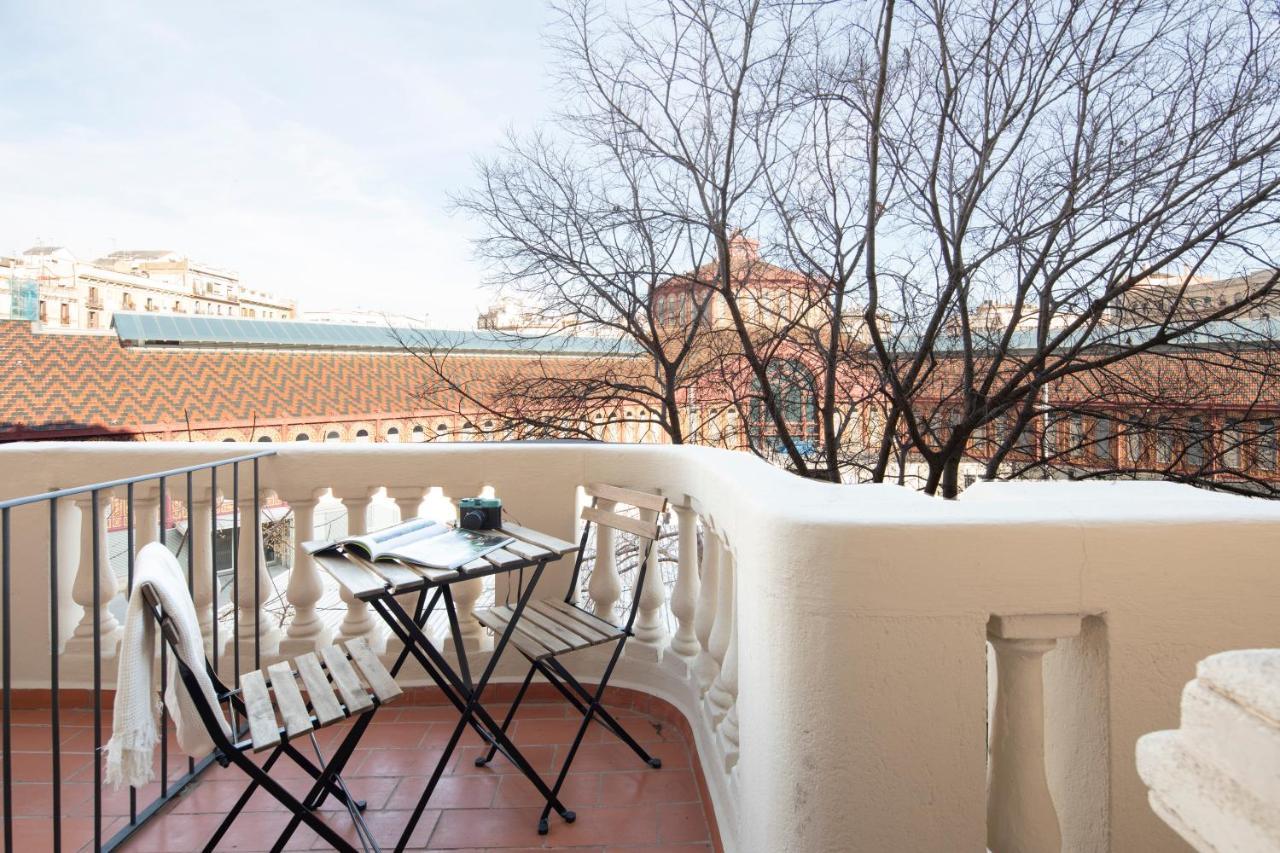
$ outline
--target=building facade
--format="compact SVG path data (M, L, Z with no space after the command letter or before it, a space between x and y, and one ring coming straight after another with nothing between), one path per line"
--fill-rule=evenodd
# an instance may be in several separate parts
M199 263L179 253L166 250L118 251L91 261L80 261L69 249L56 246L35 246L15 257L0 259L0 318L36 321L43 329L75 331L108 331L116 311L272 319L293 319L298 315L295 301L244 287L234 272Z

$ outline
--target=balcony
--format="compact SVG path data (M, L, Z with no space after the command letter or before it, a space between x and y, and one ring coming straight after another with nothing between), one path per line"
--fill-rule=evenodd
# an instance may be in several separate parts
M292 550L292 568L271 571L253 536L241 536L234 568L211 547L214 489L250 520L265 506L289 505L296 530L332 535L331 515L372 526L409 514L449 514L449 501L492 488L519 523L572 539L581 485L597 480L664 493L674 506L660 567L641 591L630 590L627 558L601 548L583 592L598 611L639 594L638 629L613 680L615 707L647 720L672 757L669 789L618 795L606 749L583 767L579 784L597 819L553 827L547 845L715 845L731 851L968 850L1168 851L1188 848L1151 809L1133 757L1139 736L1178 725L1179 694L1200 660L1222 650L1280 645L1276 616L1280 505L1161 483L983 483L951 503L892 486L836 486L800 480L743 454L702 449L591 444L377 445L291 444L251 462L182 474L181 469L260 450L260 445L43 443L0 447L0 500L81 484L179 469L173 476L118 488L133 504L125 523L135 549L157 535L158 507L167 501L189 508L196 607L223 672L247 668L312 649L332 636L368 636L389 662L398 651L366 606L338 595L303 552ZM100 691L108 726L125 556L93 536L92 499L85 495L10 509L9 585L0 609L14 647L3 672L11 739L12 832L50 833L53 789L61 791L64 850L94 839L129 849L163 849L225 806L223 770L168 753L169 782L127 798L93 784L93 696ZM436 697L423 687L402 710L375 722L352 784L367 783L371 814L395 812L398 780L415 776L414 753L429 748ZM504 835L504 780L480 773L460 776L455 786L492 786L488 807L461 816L443 803L423 843L438 847L540 845L539 836ZM552 762L563 733L532 715L524 737ZM486 661L492 640L472 617L462 639L474 666ZM477 582L457 595L464 616L502 591ZM551 565L538 592L562 595L570 567ZM58 701L60 751L49 750L52 701ZM520 679L514 656L503 656L500 681ZM110 505L100 493L98 531L110 529ZM560 706L541 696L532 713L554 715ZM238 599L225 592L213 579L238 580ZM258 827L280 819L264 804ZM490 836L451 835L458 825Z

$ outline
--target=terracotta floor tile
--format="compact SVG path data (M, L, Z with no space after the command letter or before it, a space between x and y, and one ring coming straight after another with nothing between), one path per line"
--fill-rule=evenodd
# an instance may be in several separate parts
M641 769L646 766L628 746L618 741L611 739L602 743L584 744L579 748L573 762L573 769L584 772L597 771L621 771ZM663 769L680 769L689 767L688 751L682 742L659 742L646 745L646 750L651 756L661 758ZM563 760L563 756L558 756L557 761Z
M443 753L440 749L403 750L398 749L377 749L373 750L357 750L343 777L376 776L384 776L425 775L431 772Z
M694 842L709 841L710 835L702 805L702 803L679 803L657 805L658 815L658 827L661 840L665 842Z
M495 807L515 808L522 807L541 807L545 801L543 797L529 780L518 774L506 774L502 778L493 803ZM600 783L599 774L580 774L571 772L563 785L559 799L571 810L594 806L598 801L598 792ZM543 777L548 786L554 784L554 776L548 774Z
M600 805L624 805L636 802L697 802L700 798L696 779L691 771L667 767L664 763L664 768L621 772L601 773Z
M581 717L570 719L516 719L511 732L511 738L516 745L531 744L571 744L576 737L581 724ZM600 742L605 735L613 737L602 725L592 723L583 735L583 744Z
M440 779L430 801L430 807L438 809L467 808L485 808L492 804L500 783L506 780L507 776L475 776L445 776ZM414 809L428 781L427 776L407 776L398 779L398 786L384 807L395 810ZM521 780L532 790L532 786L520 776Z
M659 840L655 806L643 804L624 807L598 807L576 810L577 818L573 824L553 820L547 842L559 846L621 844L651 844Z
M450 772L456 775L479 773L519 773L519 769L511 763L501 754L496 755L494 760L482 767L476 767L473 760L481 754L482 748L477 746L459 746L455 752L455 756ZM534 770L545 775L551 772L556 755L557 747L549 745L536 745L522 746L517 742L516 744L524 758Z
M429 842L431 849L528 847L539 843L543 837L537 834L537 824L540 812L538 808L508 809L491 808L471 810L457 809L443 811ZM553 832L566 824L556 816Z

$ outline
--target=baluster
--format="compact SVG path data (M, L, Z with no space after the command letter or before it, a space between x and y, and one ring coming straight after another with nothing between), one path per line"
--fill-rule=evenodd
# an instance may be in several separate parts
M1055 647L1057 639L1079 634L1081 623L1077 614L993 616L988 624L988 635L997 656L997 688L990 747L987 812L988 847L997 853L1016 851L1023 853L1060 853L1062 845L1060 827L1049 790L1045 771L1043 655Z
M722 540L720 547L719 586L716 622L711 635L710 645L712 655L720 665L716 677L708 691L707 698L713 723L719 725L735 702L736 686L735 599L735 563L731 552Z
M213 503L221 501L221 491L216 496L207 488L198 493L193 505L187 512L188 530L187 548L191 549L194 557L193 574L193 601L207 649L211 648L214 608L212 582L214 545L214 535L211 511ZM220 637L220 644L225 643L225 638Z
M65 648L68 655L92 658L94 638L94 611L98 612L101 656L105 658L114 657L122 632L119 622L109 609L109 604L117 592L116 578L110 564L107 543L108 520L111 513L112 489L98 492L99 540L94 542L92 500L89 493L75 497L74 501L80 511L80 549L78 566L72 589L72 598L84 611ZM99 593L96 602L93 595L95 548L98 556L98 573Z
M266 500L267 492L261 490L256 508L251 485L246 489L242 485L238 508L239 531L236 546L236 572L238 580L238 597L240 653L239 671L243 672L254 669L254 637L257 630L261 657L278 653L280 636L271 616L265 608L272 590L262 543L260 519L254 514ZM255 607L255 588L257 601Z
M134 487L134 516L127 520L134 528L134 539L136 552L152 542L160 541L159 488L158 484L139 484Z
M596 537L595 563L588 582L588 594L594 605L594 613L607 621L615 621L614 609L622 593L622 587L617 567L615 530L602 525L595 525ZM615 501L597 500L597 508L606 511L613 511L616 507Z
M636 647L628 650L628 654L634 656L636 652L656 660L660 660L667 633L662 611L666 602L666 590L660 570L660 540L656 537L648 556L643 588L632 591L639 598L635 631ZM643 521L657 525L659 519L656 511L644 509L639 512Z
M704 526L704 548L701 583L694 626L700 649L692 667L701 691L705 692L717 675L717 663L711 652L711 639L716 621L718 603L721 551L718 536L710 526Z
M302 544L314 537L316 498L313 494L285 498L291 508L294 530L294 557L286 592L287 600L294 609L293 617L281 646L281 653L286 656L295 656L328 645L331 641L332 632L320 617L317 606L324 592L324 584L318 568Z
M680 506L675 508L678 520L679 549L678 556L678 574L671 598L671 609L677 621L677 629L671 640L670 648L674 653L689 659L698 653L700 646L694 625L700 586L697 546L697 515L691 506Z
M339 594L346 607L345 616L339 628L338 636L342 641L364 636L372 646L381 647L383 638L379 635L378 626L368 605L351 595L347 588L339 586ZM377 489L369 489L362 495L352 496L338 495L347 509L347 535L360 535L368 532L368 512L373 496Z
M475 616L475 606L484 591L484 578L479 578L452 584L450 588L457 614L463 649L468 652L473 652L492 648L492 639ZM482 485L454 487L451 491L459 492L465 495L480 495L483 490ZM456 652L455 645L452 637L446 628L442 644L445 649ZM453 495L446 494L443 496L451 502L456 512L456 500ZM443 610L443 603L437 608Z
M725 761L726 770L730 770L737 763L739 742L737 709L738 689L738 624L736 600L736 564L730 562L731 582L734 588L731 593L729 641L720 675L712 689L713 701L716 696L716 686L720 688L729 703L728 709L718 731L720 745Z
M386 487L386 493L395 503L399 511L400 522L420 517L428 489L421 487ZM413 613L413 609L416 604L417 592L397 596L397 599L406 612ZM403 649L403 644L395 635L388 634L386 641L386 650L395 653Z

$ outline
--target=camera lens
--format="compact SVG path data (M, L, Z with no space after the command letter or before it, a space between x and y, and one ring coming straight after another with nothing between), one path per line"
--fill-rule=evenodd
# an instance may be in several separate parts
M463 514L461 521L461 526L467 529L482 529L485 519L484 513L478 510L469 510Z

